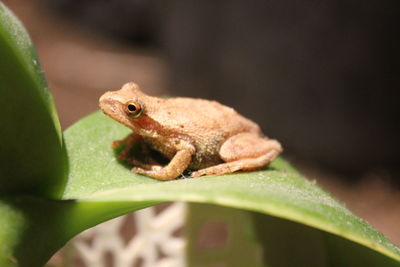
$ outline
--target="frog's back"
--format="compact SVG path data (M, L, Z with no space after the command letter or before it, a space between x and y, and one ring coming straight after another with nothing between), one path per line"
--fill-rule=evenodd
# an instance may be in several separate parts
M259 126L255 123L239 114L233 109L217 102L202 99L180 98L173 98L163 100L157 103L157 106L152 106L151 114L153 119L163 126L163 134L179 138L186 138L195 146L196 150L189 167L195 169L200 169L223 162L219 155L219 150L222 144L230 137L239 133L253 133L258 135L262 135Z
M172 129L180 128L181 132L190 136L195 135L196 137L203 136L206 138L217 135L224 137L230 136L242 132L251 132L260 133L259 125L239 114L232 108L223 105L217 102L203 99L198 99L179 97L164 100L162 111L157 116L161 116L165 126Z

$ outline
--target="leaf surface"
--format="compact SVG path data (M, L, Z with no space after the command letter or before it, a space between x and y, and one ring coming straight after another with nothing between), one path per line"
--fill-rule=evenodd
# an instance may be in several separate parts
M116 159L115 152L111 147L111 141L124 138L130 131L97 111L80 121L65 132L65 138L70 161L68 182L63 199L79 199L80 203L90 203L131 202L136 204L141 203L171 201L183 201L212 204L257 212L292 221L333 234L366 246L400 262L400 250L380 233L364 221L356 216L331 196L315 184L303 177L284 160L278 159L273 162L268 169L250 172L243 172L219 176L207 176L199 178L186 178L165 182L158 181L144 176L131 173L128 167Z
M0 1L0 120L1 124L0 129L1 140L0 145L0 193L25 193L55 197L59 196L62 190L66 173L64 169L65 161L63 150L60 126L51 96L47 89L46 83L32 44L25 30L21 24L7 8Z

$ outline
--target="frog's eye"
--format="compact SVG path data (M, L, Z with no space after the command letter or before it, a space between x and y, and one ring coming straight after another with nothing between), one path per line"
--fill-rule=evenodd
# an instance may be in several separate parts
M130 117L135 118L139 117L142 113L143 110L140 104L133 102L128 102L126 105L126 112Z

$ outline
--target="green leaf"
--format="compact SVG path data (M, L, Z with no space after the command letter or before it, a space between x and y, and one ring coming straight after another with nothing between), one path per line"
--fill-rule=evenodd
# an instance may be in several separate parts
M362 220L355 216L320 188L302 177L282 159L278 159L266 170L238 173L229 175L182 179L166 182L161 182L144 176L132 174L127 167L116 160L114 152L110 145L112 141L123 138L130 131L98 112L81 120L65 132L65 138L69 159L69 178L62 200L57 201L28 197L3 199L3 204L11 215L3 217L3 228L12 231L3 231L3 236L14 236L13 241L0 245L5 261L12 259L19 262L20 266L39 266L45 263L51 255L77 233L101 222L117 216L162 202L176 200L212 204L222 206L218 212L214 212L209 207L201 212L194 208L192 214L198 214L195 218L188 217L188 236L196 236L189 233L196 225L195 221L207 218L207 209L212 214L237 214L234 219L241 218L243 229L252 229L234 235L247 242L249 246L255 248L254 254L240 254L240 246L233 249L241 260L250 255L263 258L252 258L250 262L284 266L291 266L287 262L289 255L298 262L313 264L320 266L338 266L351 263L367 266L400 266L400 250L382 235ZM196 250L190 255L189 260L202 261L201 252ZM225 210L222 207L236 208L231 211ZM263 253L256 252L263 248ZM240 225L234 228L240 230Z
M350 263L363 263L363 266L400 266L400 250L382 235L362 220L354 215L321 189L301 176L282 159L277 159L267 170L197 178L180 179L167 182L161 182L144 176L132 174L127 167L116 160L115 153L111 147L111 142L124 137L129 131L122 126L97 112L78 122L65 132L65 140L69 159L69 178L62 200L52 200L30 197L20 197L2 200L6 216L2 218L0 229L0 238L10 237L14 241L0 244L0 264L2 252L4 262L18 261L19 266L39 266L45 263L54 252L77 233L108 219L165 201L183 201L212 204L227 207L235 208L234 214L246 213L242 217L244 229L253 229L251 233L242 233L238 235L256 249L262 247L265 253L254 253L254 257L264 255L261 262L281 266L289 266L284 261L289 255L306 263L317 262L319 266L337 266ZM312 253L322 253L323 254L314 259ZM298 253L294 257L291 248L295 248ZM189 216L189 227L195 225ZM317 250L303 248L308 245ZM200 253L197 257L188 259L201 259ZM256 264L260 260L253 259Z
M93 202L87 203L82 203L72 200L68 201L52 200L28 196L14 196L10 197L0 197L0 267L7 266L33 267L44 265L52 255L70 239L77 234L82 231L104 221L132 211L144 208L156 204L153 202L148 202L134 203L128 202L122 203L118 202L100 203Z
M187 221L185 225L188 239L187 247L188 251L187 260L189 266L198 266L211 267L223 262L227 266L278 266L282 267L301 266L385 266L399 266L399 262L361 245L327 232L295 222L259 213L211 205L197 204L190 204ZM211 229L211 233L206 230ZM206 235L206 243L204 236Z
M265 214L299 223L306 227L318 229L327 234L325 239L332 244L334 238L330 238L331 234L350 240L350 247L359 247L358 243L371 249L364 249L362 256L352 255L354 257L364 257L378 253L380 260L385 255L393 260L388 260L397 264L400 260L400 249L364 221L353 214L328 194L313 183L305 179L281 159L276 159L268 169L259 171L238 173L220 176L209 176L196 179L180 179L167 182L161 182L144 176L132 174L127 167L116 160L115 153L110 145L112 141L125 137L130 131L98 112L83 119L65 132L65 137L69 159L69 177L65 192L64 199L78 199L80 204L85 205L93 202L106 205L114 202L119 203L146 204L150 202L175 201L184 201L213 204L256 212ZM336 248L330 251L331 255L344 256L340 249ZM333 244L326 247L334 248Z
M1 140L0 145L0 193L25 193L55 197L61 194L65 172L64 168L65 160L62 149L62 138L59 124L51 95L48 91L44 77L30 39L22 25L6 7L0 1L0 120L1 124L0 131Z

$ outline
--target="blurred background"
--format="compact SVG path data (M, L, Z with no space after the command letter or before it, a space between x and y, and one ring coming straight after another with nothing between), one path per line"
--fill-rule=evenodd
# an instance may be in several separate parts
M305 174L345 203L348 208L380 230L395 243L400 245L400 184L398 152L400 148L398 120L400 43L398 39L397 26L400 2L395 0L375 1L208 1L80 0L5 0L5 4L11 8L26 26L35 44L50 87L55 99L62 125L64 129L80 118L97 109L99 96L105 91L119 89L126 81L136 81L148 94L198 97L214 99L233 107L241 113L259 123L267 135L280 140L285 149L285 156Z

